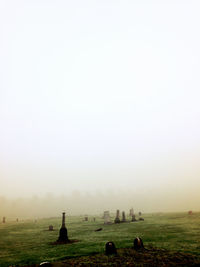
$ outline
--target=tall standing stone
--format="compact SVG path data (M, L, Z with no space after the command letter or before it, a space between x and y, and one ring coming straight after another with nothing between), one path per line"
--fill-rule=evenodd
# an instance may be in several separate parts
M2 222L5 223L6 222L6 218L4 216Z
M134 211L132 207L130 210L129 216L130 216L131 218L134 213Z
M122 222L126 222L125 212L123 210L122 215Z
M104 224L110 224L111 223L110 220L110 216L109 211L105 211L104 214Z
M60 229L59 234L58 242L65 243L69 242L68 236L67 229L65 225L65 212L63 212L62 215L62 225Z
M117 210L116 215L116 217L114 221L116 223L120 223L119 212L119 210Z
M134 215L133 213L131 221L134 222L136 221L135 213Z
M106 214L110 211L104 211L103 218L104 220L106 216Z

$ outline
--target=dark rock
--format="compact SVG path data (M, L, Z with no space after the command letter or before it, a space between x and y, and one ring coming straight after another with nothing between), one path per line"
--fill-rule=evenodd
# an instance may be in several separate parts
M102 229L103 228L99 228L94 231L101 231Z
M141 238L140 237L136 237L138 238L135 238L133 243L134 247L135 250L136 248L136 250L144 248L143 242Z
M117 251L114 243L112 242L107 242L105 246L105 251L106 255L118 254L117 253Z
M53 231L54 229L53 230L53 225L49 225L49 231Z
M140 221L144 221L144 218L140 217L139 219Z

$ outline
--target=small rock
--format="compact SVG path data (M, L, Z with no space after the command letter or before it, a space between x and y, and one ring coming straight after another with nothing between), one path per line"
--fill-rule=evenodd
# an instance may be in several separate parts
M101 231L102 229L103 228L99 228L94 231Z
M51 267L53 265L49 262L42 262L42 264L41 262L39 266L46 267Z

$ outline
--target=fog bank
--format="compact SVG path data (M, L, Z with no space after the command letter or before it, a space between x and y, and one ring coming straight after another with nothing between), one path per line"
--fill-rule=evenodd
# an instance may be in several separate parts
M170 192L165 188L158 193L154 194L145 190L138 192L133 190L129 190L103 192L96 192L96 194L84 193L77 191L72 192L72 194L68 195L54 196L53 194L49 193L42 197L35 196L28 198L23 198L11 199L0 197L0 216L4 216L12 218L30 218L49 217L60 216L61 212L65 211L69 215L102 214L104 210L108 210L111 212L116 212L117 208L128 213L129 209L133 207L135 212L143 211L143 213L160 212L170 212L194 210L198 211L200 210L199 201L199 193L197 189L196 192L191 192L189 188L186 193L177 189L176 191Z
M199 103L200 95L200 37L199 33L200 17L200 1L174 0L162 1L152 0L136 1L90 0L59 1L35 0L2 0L0 5L0 176L1 216L54 216L65 210L71 214L94 213L109 209L114 211L118 208L126 210L132 207L146 212L157 211L178 211L192 209L199 209L200 197L198 193L200 186L200 107Z

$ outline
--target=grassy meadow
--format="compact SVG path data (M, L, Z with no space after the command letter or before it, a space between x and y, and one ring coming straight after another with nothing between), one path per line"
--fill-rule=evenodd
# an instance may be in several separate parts
M191 216L186 213L162 213L158 214L143 214L144 221L139 221L130 223L126 223L106 225L103 224L103 219L99 216L95 216L96 220L94 223L92 215L87 222L83 221L84 216L78 216L74 217L70 216L66 216L66 226L68 230L69 239L79 240L73 244L57 245L50 244L57 240L59 231L61 224L61 218L38 219L36 223L34 220L19 221L19 222L9 220L4 224L0 223L0 266L20 265L20 266L37 263L44 261L57 261L65 258L104 252L105 243L108 241L113 241L117 248L131 247L133 243L133 239L138 236L142 238L145 246L151 246L175 251L191 253L196 255L200 254L200 213L193 213ZM51 223L54 227L55 231L48 231L48 227ZM99 232L95 232L94 230L101 227L104 229ZM114 220L114 213L111 219Z

